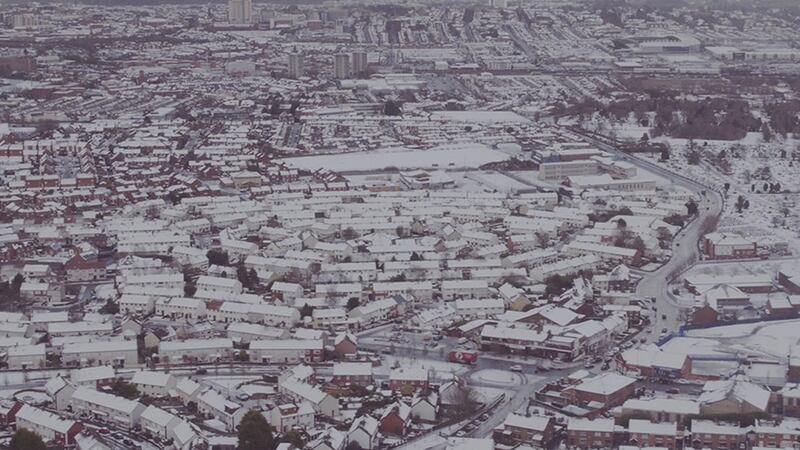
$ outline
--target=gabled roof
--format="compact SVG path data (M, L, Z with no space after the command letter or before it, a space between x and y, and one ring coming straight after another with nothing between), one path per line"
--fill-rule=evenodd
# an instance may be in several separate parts
M503 426L510 426L540 432L544 431L551 423L552 417L535 415L528 416L512 413L507 416Z
M615 373L611 372L606 372L584 381L573 388L577 390L602 395L610 395L635 383L636 379Z
M396 401L396 402L390 405L386 408L381 416L381 421L393 414L400 418L404 422L410 421L411 408L410 406L400 401Z
M378 430L379 424L378 420L368 415L364 415L359 417L354 420L349 430L348 429L348 434L351 434L357 430L361 430L371 437L376 435Z

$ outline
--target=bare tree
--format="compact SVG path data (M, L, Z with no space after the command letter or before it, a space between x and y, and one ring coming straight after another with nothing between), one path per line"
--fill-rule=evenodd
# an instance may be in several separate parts
M454 407L457 417L466 417L471 415L479 408L480 404L477 392L473 388L459 384L458 383L450 395L449 399Z

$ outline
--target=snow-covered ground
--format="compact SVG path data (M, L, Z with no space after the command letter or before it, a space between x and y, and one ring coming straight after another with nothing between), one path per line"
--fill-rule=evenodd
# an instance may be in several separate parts
M666 349L676 346L690 352L708 352L705 354L724 353L740 353L767 356L786 361L792 346L797 345L800 336L797 332L800 320L792 320L723 326L704 329L687 331L687 338L680 338L674 339L667 344Z
M299 169L314 170L322 168L337 171L357 171L380 170L389 167L394 167L402 169L421 168L475 168L488 163L506 160L510 158L509 154L498 150L494 150L482 144L472 144L461 146L443 146L428 150L411 150L398 148L367 152L351 153L331 155L322 155L287 158L279 161Z
M462 364L451 363L435 359L408 357L393 355L384 355L384 364L373 371L377 375L382 374L387 376L390 372L392 367L401 367L405 369L428 369L433 380L451 380L453 375L457 375L466 371L469 367Z
M509 371L493 369L484 369L471 374L470 379L476 382L502 386L512 386L520 384L525 380L519 375Z
M654 138L650 142L667 144L670 150L670 158L666 161L660 161L660 154L640 154L636 156L648 159L673 171L702 181L722 191L727 183L729 187L718 231L736 232L758 239L762 247L773 247L787 245L792 254L800 252L800 215L796 207L800 190L799 163L791 161L791 153L798 145L798 140L776 136L766 143L761 133L750 133L737 141L705 140L691 140L662 136ZM647 129L634 123L614 124L613 129L604 129L603 134L612 135L623 140L638 140ZM692 144L703 156L699 164L693 165L688 163L688 157ZM782 193L763 192L764 183L779 183ZM739 212L736 203L740 195L749 202L749 207ZM729 169L722 167L718 161L725 161Z

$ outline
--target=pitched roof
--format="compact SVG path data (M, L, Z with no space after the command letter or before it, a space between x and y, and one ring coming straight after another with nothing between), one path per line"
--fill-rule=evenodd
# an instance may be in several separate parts
M504 426L509 426L531 430L543 432L551 422L551 417L535 415L527 416L513 413L508 415L504 423Z

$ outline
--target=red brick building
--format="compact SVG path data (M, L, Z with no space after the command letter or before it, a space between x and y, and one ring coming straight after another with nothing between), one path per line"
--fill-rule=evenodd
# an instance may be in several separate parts
M767 302L767 314L772 318L781 319L785 319L797 317L797 311L788 296L778 296L776 297L770 297Z
M682 440L675 423L653 423L647 420L635 419L630 419L628 427L628 442L632 445L640 447L663 447L672 450L679 448L679 440Z
M75 437L83 428L81 423L71 420L66 420L51 412L36 408L29 405L25 405L17 411L16 420L16 429L26 429L34 432L41 436L45 442L51 441L62 446L73 446L75 443Z
M758 253L757 244L752 240L736 234L720 233L711 233L706 236L704 240L704 249L705 253L709 259L744 259L757 257Z
M341 359L350 358L356 356L358 349L356 337L348 333L343 333L336 336L334 340L334 354L336 358Z
M75 255L64 264L64 268L66 275L66 280L69 282L94 281L106 278L106 263L95 260L92 261L84 259L81 255Z
M399 368L393 370L390 375L390 388L393 390L401 390L410 385L414 391L428 389L429 385L429 374L426 369L414 368Z
M365 385L372 384L373 378L372 364L368 362L364 363L354 362L344 362L342 363L335 363L333 367L333 375L332 382L337 385L342 386L352 384Z
M743 448L747 440L747 434L748 428L742 428L737 424L722 424L707 420L692 420L691 425L692 432L691 437L692 446L696 448L701 448L713 450L723 450Z
M614 432L615 426L614 419L608 418L601 418L593 420L578 418L570 418L567 427L567 443L570 448L585 449L613 448L615 444L614 439Z
M22 406L22 404L18 402L10 400L5 400L0 403L0 424L7 426L13 425L16 421L16 414Z
M603 406L603 409L608 409L622 404L623 402L634 395L636 379L611 372L605 372L564 390L564 395L571 398L576 404L588 404L594 402Z
M717 310L707 303L702 306L694 310L692 314L692 324L697 325L710 325L716 323L719 319L719 314Z
M555 434L555 426L551 417L534 415L526 416L513 413L508 415L501 428L496 428L494 434L495 442L508 445L519 444L527 444L539 448L548 448L553 441Z
M763 423L760 421L755 424L755 437L756 445L763 447L774 448L796 448L800 440L800 431L796 426L796 421L792 421L779 423Z
M405 436L409 430L411 423L411 407L399 401L387 407L379 421L380 423L379 428L382 433L397 436Z

